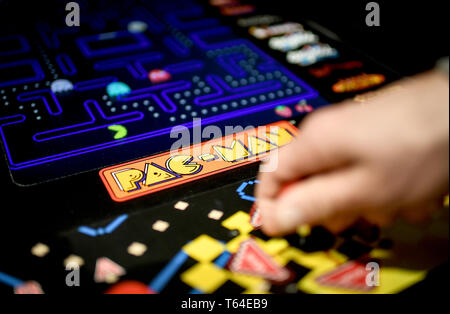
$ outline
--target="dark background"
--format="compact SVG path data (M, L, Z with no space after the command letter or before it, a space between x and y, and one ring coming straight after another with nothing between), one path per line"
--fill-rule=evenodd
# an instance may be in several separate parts
M341 37L344 42L358 48L397 71L405 75L410 75L427 69L433 66L436 60L440 57L448 55L447 41L448 35L448 17L445 1L416 1L394 0L379 0L375 1L380 5L380 27L367 27L365 21L367 13L365 6L371 0L347 0L341 1L327 0L312 0L308 1L296 0L280 0L272 1L251 0L255 3L263 3L272 12L276 10L294 17L298 15L303 19L311 19L321 24Z
M366 13L365 6L371 0L269 0L247 0L241 2L251 2L267 8L268 12L286 15L292 18L308 19L318 22L340 36L343 41L365 52L403 75L410 75L427 69L433 66L437 58L448 54L447 42L448 16L446 8L446 1L429 0L425 1L389 0L377 0L380 6L381 27L367 27L365 23ZM48 8L58 3L70 1L47 0L43 1L16 0L12 1L0 0L0 20L6 24L25 27L36 18L53 19L58 18ZM99 7L107 8L109 3L118 2L114 0L95 1ZM90 5L94 2L89 1Z

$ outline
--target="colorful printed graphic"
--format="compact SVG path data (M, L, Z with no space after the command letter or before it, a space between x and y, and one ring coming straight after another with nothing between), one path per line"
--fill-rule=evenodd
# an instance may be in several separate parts
M309 113L314 111L314 107L306 103L300 103L296 105L295 109L300 113Z
M279 106L275 108L275 110L276 114L284 118L288 119L292 117L293 115L293 110L286 106Z
M319 37L313 33L309 31L299 31L294 33L283 36L271 38L269 41L269 47L275 50L286 52L299 48L307 44L312 44L318 41Z
M362 292L368 292L374 289L374 286L369 286L366 284L366 280L368 273L366 269L366 265L357 261L350 261L327 273L317 278L316 281L320 285L333 287L342 289L359 291Z
M186 183L257 161L266 156L271 152L289 143L294 139L297 129L289 123L285 121L234 134L176 151L168 152L136 161L108 168L101 171L100 175L113 200L122 202Z
M221 14L225 16L238 16L251 13L255 11L256 7L252 5L240 4L236 4L238 5L223 6L220 10Z
M127 95L128 94L131 92L131 88L126 84L122 82L113 82L109 84L108 84L106 88L107 93L111 98L115 98Z
M340 80L340 81L333 85L332 90L336 93L342 93L359 91L363 90L380 85L385 82L386 79L384 75L380 74L364 74L366 73L360 75Z
M310 74L317 78L323 78L329 76L335 70L349 70L361 68L363 67L363 63L360 61L350 61L348 62L339 63L333 64L326 64L319 68L313 68L309 69Z
M256 38L262 40L272 37L303 30L303 26L301 24L288 22L289 23L285 23L269 26L252 27L249 29L249 33Z
M171 74L168 72L164 70L161 70L158 69L150 71L148 76L150 81L155 84L160 83L162 83L170 80L171 78Z
M250 238L240 244L238 251L232 257L228 265L229 270L236 273L252 276L258 276L273 282L280 283L287 281L292 275L287 269L282 267L275 262L272 257L265 252L257 243L256 241Z
M287 54L287 61L292 64L296 64L302 66L309 66L326 59L335 58L339 57L338 51L334 48L327 44L320 43L318 44L308 45L297 51L292 51Z
M252 16L238 19L237 23L239 27L246 28L253 26L264 25L269 25L274 23L278 23L282 21L282 18L278 16L270 15L254 15Z

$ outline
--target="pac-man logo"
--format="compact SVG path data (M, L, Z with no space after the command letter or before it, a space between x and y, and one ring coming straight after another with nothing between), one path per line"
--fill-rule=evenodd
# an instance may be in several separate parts
M288 122L283 121L271 125L259 127L255 129L242 132L196 145L176 151L168 152L120 165L107 168L100 171L100 176L113 200L122 202L176 186L255 162L266 156L270 153L291 142L295 137L297 129Z

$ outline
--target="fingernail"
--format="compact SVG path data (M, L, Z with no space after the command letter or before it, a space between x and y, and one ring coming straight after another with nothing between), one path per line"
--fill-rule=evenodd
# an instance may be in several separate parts
M287 207L281 207L276 211L275 218L277 222L278 226L284 230L286 230L294 228L302 224L303 217L302 212L301 210L297 208Z

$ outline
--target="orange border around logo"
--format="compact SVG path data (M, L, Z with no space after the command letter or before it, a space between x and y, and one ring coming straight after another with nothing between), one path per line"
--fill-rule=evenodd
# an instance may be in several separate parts
M99 174L112 199L117 202L123 202L211 176L226 171L254 163L269 155L273 151L279 149L295 139L298 129L288 122L282 121L276 123L201 143L175 151L171 151L144 158L134 161L102 169Z

